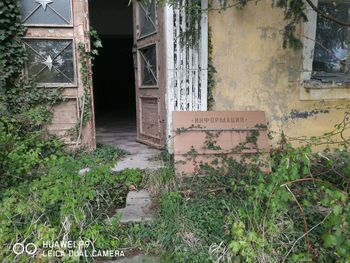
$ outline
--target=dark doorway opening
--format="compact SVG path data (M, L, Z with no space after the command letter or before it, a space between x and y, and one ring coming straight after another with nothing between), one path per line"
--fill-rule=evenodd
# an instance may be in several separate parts
M109 144L123 147L123 143L130 141L134 142L136 137L136 113L135 90L135 84L132 49L133 43L133 16L132 7L128 5L129 0L89 0L90 24L97 31L102 42L103 47L99 50L99 54L94 62L93 73L94 97L94 101L97 137L97 143L104 144Z
M131 115L135 113L136 108L135 101L135 85L132 55L131 51L133 43L132 37L128 36L105 36L101 35L101 39L103 46L99 55L94 62L94 90L95 112L98 119L100 115L111 114L127 114Z

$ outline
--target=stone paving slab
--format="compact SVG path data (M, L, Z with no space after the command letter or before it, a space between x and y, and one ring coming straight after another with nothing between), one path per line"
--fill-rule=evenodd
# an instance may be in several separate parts
M151 169L157 169L162 167L162 163L152 160L155 156L159 154L159 150L153 149L143 144L136 142L136 120L127 116L124 117L120 115L110 114L112 115L101 116L97 124L96 131L97 143L104 144L124 149L131 154L119 160L117 165L111 171L119 172L126 168L146 170ZM151 210L152 202L150 194L145 190L129 192L126 202L126 207L117 211L117 212L122 214L121 223L135 222L139 222L143 220L152 220L154 216L154 211ZM120 258L118 260L102 261L104 263L157 263L161 261L158 258L141 254L132 257ZM80 174L83 174L88 171L83 169Z
M111 170L114 172L119 172L125 169L133 169L150 170L154 170L158 169L162 167L162 165L160 161L155 161L151 160L156 156L152 154L148 154L140 153L138 154L132 155L128 155L117 162L116 166Z
M148 191L144 190L139 190L141 191L135 191L129 192L129 194L127 196L126 203L128 206L132 205L143 206L150 205L152 202Z
M127 223L136 222L149 221L153 220L154 216L154 212L152 209L152 202L150 194L147 190L142 190L138 191L132 191L128 193L126 201L126 207L121 209L117 209L117 213L123 214L119 222L124 224Z
M143 170L148 169L157 169L163 166L159 162L150 160L160 153L160 151L143 144L136 141L136 123L135 116L127 115L120 115L108 115L101 116L96 126L96 139L99 144L104 144L124 149L131 154L118 161L117 165L111 170L118 172L126 168L133 169L139 169Z

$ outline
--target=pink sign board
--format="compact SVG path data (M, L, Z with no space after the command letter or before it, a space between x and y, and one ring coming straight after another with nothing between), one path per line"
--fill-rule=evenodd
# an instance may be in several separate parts
M256 154L260 154L265 160L269 153L269 145L267 131L267 123L264 111L210 111L208 112L173 112L173 119L174 151L175 167L178 174L189 176L200 172L201 165L212 162L218 155L225 155L239 161L243 155Z

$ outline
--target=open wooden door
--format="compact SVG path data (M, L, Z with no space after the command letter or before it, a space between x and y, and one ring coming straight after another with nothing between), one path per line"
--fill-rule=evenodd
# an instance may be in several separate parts
M134 20L134 64L135 68L136 92L137 132L137 141L159 148L164 148L166 139L166 132L165 87L165 63L164 40L163 7L158 7L155 0L139 1L134 0L133 4Z

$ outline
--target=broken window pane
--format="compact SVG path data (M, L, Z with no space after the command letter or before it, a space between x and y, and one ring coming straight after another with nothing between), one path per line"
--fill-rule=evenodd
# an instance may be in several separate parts
M65 83L74 84L74 74L73 51L73 45L72 40L49 40L25 39L23 41L27 50L28 58L26 65L27 73L30 77L34 77L38 83Z
M141 79L142 83L140 83L144 86L149 86L156 85L157 83L157 68L156 49L156 45L151 45L151 46L144 48L140 50L141 64Z
M71 25L71 5L70 0L21 0L21 5L22 23L27 24L34 24L43 25L47 24L58 25Z
M155 0L147 0L149 1L139 2L138 6L139 10L140 36L141 37L148 35L156 31L156 20L155 16L156 10Z
M313 78L319 79L332 78L349 73L349 28L337 24L331 21L318 16L317 21L316 37L313 64ZM350 21L350 2L336 2L323 0L319 2L318 7L325 13L344 22L349 23Z

